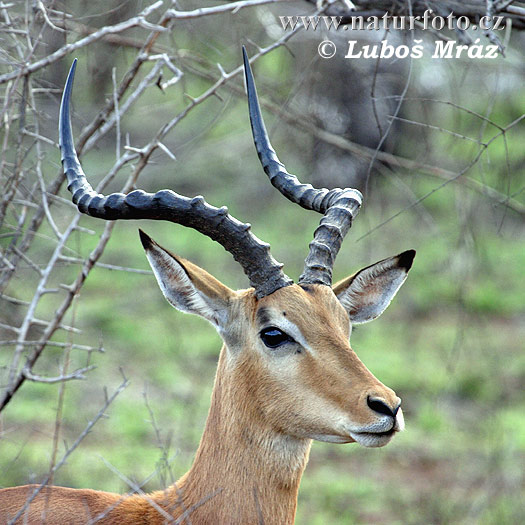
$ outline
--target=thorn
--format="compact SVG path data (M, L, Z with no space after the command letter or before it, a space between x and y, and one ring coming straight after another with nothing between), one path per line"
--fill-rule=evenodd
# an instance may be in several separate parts
M291 56L295 59L296 57L292 50L290 48L287 42L286 42L282 44L282 48L283 47L289 52Z
M172 160L176 160L176 156L161 142L159 140L157 143L158 147L168 155Z
M162 73L160 73L155 84L161 91L162 92L164 93L164 88L162 82L163 77Z
M227 75L225 71L220 63L217 63L217 66L220 72L222 77L225 78L227 77Z
M214 91L213 94L215 96L223 103L224 103L224 99L219 95L217 91Z

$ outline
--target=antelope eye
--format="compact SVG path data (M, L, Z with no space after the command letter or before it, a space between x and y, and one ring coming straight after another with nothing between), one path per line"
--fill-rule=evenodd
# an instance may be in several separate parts
M260 336L263 342L267 347L272 348L276 348L288 342L293 342L293 339L287 334L278 328L274 327L264 328L260 333Z

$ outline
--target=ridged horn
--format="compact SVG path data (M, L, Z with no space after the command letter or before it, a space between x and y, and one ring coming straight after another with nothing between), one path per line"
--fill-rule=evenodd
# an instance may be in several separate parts
M318 190L309 184L302 184L295 175L288 173L284 165L278 158L270 142L261 113L253 76L246 51L243 46L243 56L251 125L255 146L262 165L272 184L286 197L291 201L307 209L316 211L323 214L319 227L315 230L314 237L309 246L310 250L305 262L304 270L299 280L299 284L316 283L330 286L332 282L332 271L334 262L342 242L362 204L362 195L358 190L351 188L329 190L324 188Z
M263 242L252 233L250 224L241 222L229 215L226 207L217 208L207 204L202 196L190 198L178 194L170 190L162 190L153 194L138 189L127 194L115 193L106 196L96 193L88 182L80 164L74 148L70 112L70 101L77 59L75 59L71 67L64 90L60 107L59 128L59 138L63 168L68 180L68 188L79 211L90 216L107 220L134 219L147 219L171 221L197 230L222 245L239 262L253 287L258 298L264 297L293 282L281 271L282 265L271 256L269 244Z

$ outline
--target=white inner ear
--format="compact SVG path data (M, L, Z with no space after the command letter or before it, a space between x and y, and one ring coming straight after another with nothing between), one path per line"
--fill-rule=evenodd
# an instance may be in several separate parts
M388 306L407 277L407 270L396 266L397 258L391 258L364 269L358 273L347 288L337 296L349 315L351 322L357 324L368 322L380 316Z
M162 249L156 246L152 246L146 254L160 288L163 294L170 304L182 312L191 313L199 315L211 322L217 329L221 329L223 324L223 316L220 309L213 308L212 302L201 292L195 287L182 265L176 261L173 257Z

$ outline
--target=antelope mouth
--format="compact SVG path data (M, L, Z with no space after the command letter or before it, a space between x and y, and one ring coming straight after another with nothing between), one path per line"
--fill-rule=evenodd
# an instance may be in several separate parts
M381 447L387 445L391 440L395 434L404 430L405 426L402 410L399 410L395 419L391 427L387 430L380 430L376 432L368 430L362 431L350 431L349 434L354 440L356 442L366 447Z
M389 443L392 438L398 431L394 425L390 430L382 432L350 432L350 435L355 441L363 446L372 448L384 446Z

